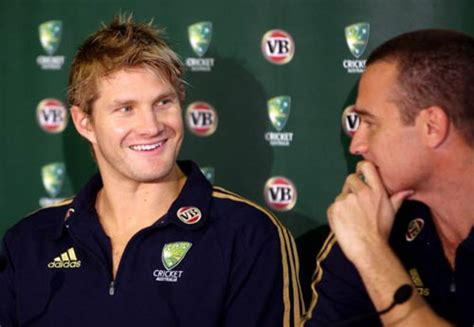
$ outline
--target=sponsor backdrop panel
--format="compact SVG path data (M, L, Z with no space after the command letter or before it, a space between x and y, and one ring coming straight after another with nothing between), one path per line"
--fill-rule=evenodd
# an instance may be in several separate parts
M195 159L212 182L237 192L270 209L298 236L326 222L325 210L338 192L348 171L352 170L357 159L348 154L347 147L358 122L350 107L355 98L357 83L369 52L386 39L409 30L432 27L447 27L474 34L474 23L471 18L474 4L471 0L391 1L316 0L257 1L245 0L234 2L210 0L194 1L127 1L83 0L57 1L1 1L0 6L2 49L0 56L0 125L2 156L0 163L0 235L25 214L63 198L74 195L96 169L86 143L77 136L69 119L66 97L68 70L77 46L104 21L108 21L118 12L133 12L137 20L153 19L157 25L165 27L171 43L187 65L188 96L183 108L186 136L181 157Z

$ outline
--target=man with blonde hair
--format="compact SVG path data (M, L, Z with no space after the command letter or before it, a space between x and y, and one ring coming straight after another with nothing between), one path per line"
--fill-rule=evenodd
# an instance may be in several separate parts
M90 36L80 48L73 62L69 82L69 98L72 118L77 131L90 142L100 172L75 197L58 205L37 211L8 231L4 240L0 271L0 326L34 325L47 326L294 326L300 317L301 309L294 239L272 214L240 196L210 184L193 162L176 161L184 135L181 107L184 97L183 66L177 55L170 49L159 31L148 24L135 23L129 18L117 18Z

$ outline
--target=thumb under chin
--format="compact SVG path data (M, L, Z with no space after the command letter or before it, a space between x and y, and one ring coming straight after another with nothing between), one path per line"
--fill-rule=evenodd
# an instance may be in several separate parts
M390 197L390 200L395 211L397 211L400 207L403 201L411 196L416 192L412 190L403 190L405 191L400 191L394 194Z

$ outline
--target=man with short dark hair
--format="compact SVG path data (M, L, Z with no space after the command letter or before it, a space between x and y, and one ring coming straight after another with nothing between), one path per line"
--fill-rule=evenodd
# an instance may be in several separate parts
M461 33L445 30L422 30L401 35L382 44L369 57L366 70L361 77L355 109L362 121L350 144L351 153L362 156L364 160L358 163L355 173L348 176L341 193L328 210L328 219L332 232L319 254L313 287L313 298L304 326L374 326L382 324L392 326L443 326L451 324L466 326L474 326L474 202L471 198L474 190L474 39ZM415 291L412 296L382 315L375 313L391 306L396 291L404 284L410 285Z
M148 24L138 24L127 18L117 18L90 36L80 48L72 65L69 84L69 97L72 119L77 130L91 145L100 172L72 199L33 213L6 233L0 258L0 326L240 326L295 326L299 321L301 312L296 253L292 236L271 213L240 196L210 184L194 162L176 160L184 137L181 104L184 99L183 66L177 55L169 48L160 32Z

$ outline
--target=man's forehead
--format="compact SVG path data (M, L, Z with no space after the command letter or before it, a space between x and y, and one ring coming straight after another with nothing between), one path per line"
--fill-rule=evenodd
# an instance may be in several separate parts
M138 65L140 66L126 66L109 72L103 75L98 77L98 82L108 82L110 83L119 78L125 76L129 74L146 72L150 75L155 77L165 84L171 84L167 75L165 72L157 68L153 68L146 66Z
M110 107L119 105L130 104L140 101L156 101L165 97L178 97L178 93L172 84L158 75L155 75L163 84L152 92L148 89L146 93L135 91L137 89L122 87L127 84L123 84L120 88L124 92L116 92L114 86L117 82L117 74L125 72L137 72L137 69L121 69L121 70L98 79L96 83L95 96L92 105L95 106L99 102ZM152 75L155 71L149 70Z
M378 62L368 66L362 76L359 82L358 91L356 102L356 109L362 112L369 112L373 113L373 109L371 107L382 102L393 101L394 97L397 93L397 69L395 63Z
M367 66L364 72L361 77L359 84L359 90L362 85L367 84L373 84L377 87L380 87L382 82L388 82L391 84L397 81L398 71L398 65L393 61L378 61Z
M169 93L176 92L173 86L167 77L166 74L156 69L156 70L148 67L138 66L134 66L132 67L126 67L119 69L97 78L96 83L96 87L97 93L100 97L101 91L110 87L113 87L118 84L126 85L129 80L128 79L130 75L134 75L137 73L147 73L144 75L147 75L157 79L161 84L162 91ZM121 81L126 83L120 83Z

